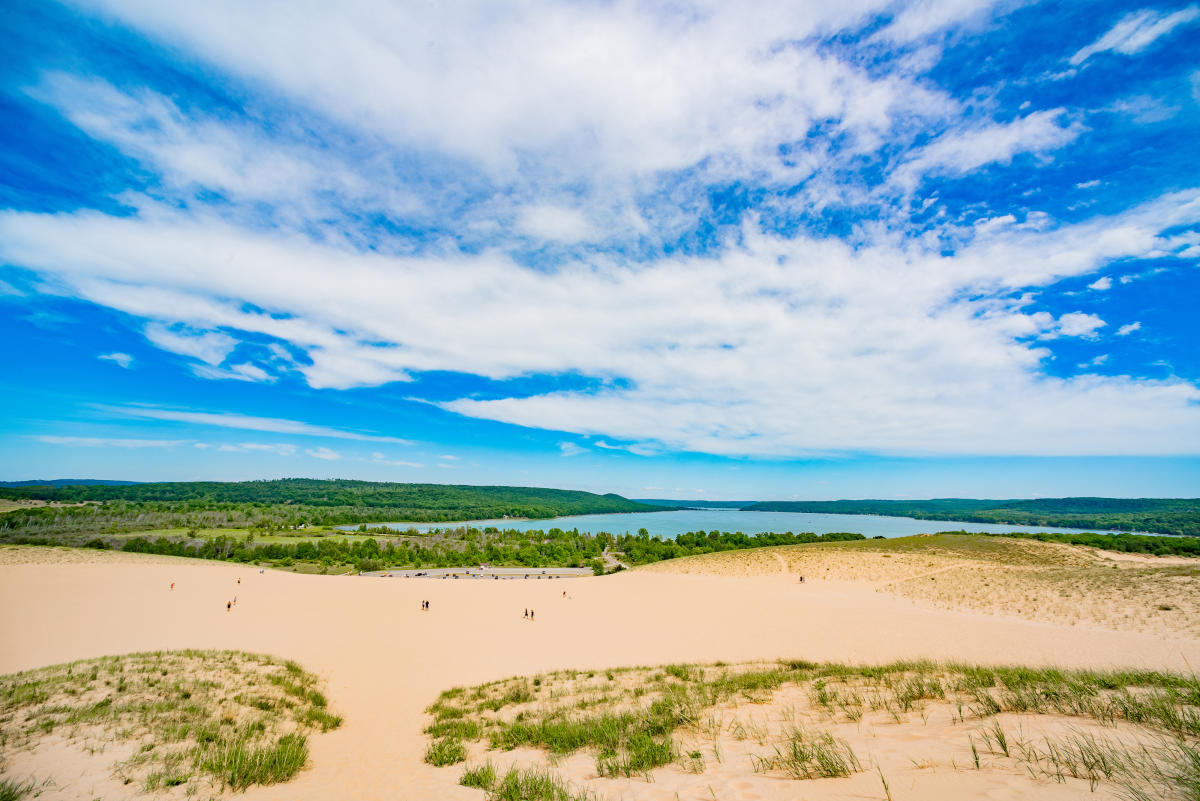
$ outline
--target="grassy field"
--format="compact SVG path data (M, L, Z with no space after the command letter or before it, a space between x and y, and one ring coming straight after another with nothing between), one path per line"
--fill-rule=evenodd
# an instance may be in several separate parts
M1132 799L1194 799L1200 787L1200 680L1155 672L1036 669L909 662L857 667L796 661L731 665L673 665L594 671L562 671L448 690L429 709L427 762L441 767L469 761L459 783L487 790L491 798L557 799L591 798L602 781L580 786L547 768L502 768L495 764L516 748L543 751L552 766L566 766L581 753L593 764L575 775L601 778L642 777L661 786L680 776L741 764L744 772L793 781L840 778L876 770L887 793L887 772L900 771L884 742L913 728L923 729L925 757L903 770L944 770L1003 776L1026 774L1035 782L1077 780L1110 787ZM1045 721L1045 729L1027 724L1030 719Z
M187 797L286 781L308 763L307 736L339 727L342 719L329 710L317 678L294 663L240 651L188 651L144 653L79 661L0 677L0 768L10 777L0 793L35 793L43 777L11 778L10 769L23 755L44 747L66 747L70 760L89 761L98 777L114 777L125 794L169 792Z
M28 509L40 507L48 505L46 501L41 500L25 499L16 500L0 498L0 514L21 509Z
M901 538L767 548L683 558L638 568L646 571L754 576L770 574L872 584L875 589L944 608L985 612L1067 624L1121 629L1165 636L1200 637L1200 560L1123 557L1094 549L1028 540L945 534Z

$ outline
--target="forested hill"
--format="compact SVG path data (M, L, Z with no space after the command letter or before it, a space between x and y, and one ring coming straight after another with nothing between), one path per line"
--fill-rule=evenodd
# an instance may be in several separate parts
M525 487L409 484L347 480L282 479L244 482L172 482L117 485L31 486L0 489L0 497L23 498L70 503L87 501L254 503L275 505L284 504L323 507L405 508L424 511L469 512L466 519L484 511L489 516L516 516L542 518L562 515L638 511L653 511L655 507L635 502L614 494L601 495L580 491Z
M48 480L38 480L4 481L0 482L0 488L25 487L57 487L77 485L129 485L139 483L131 481L96 479L52 479Z
M867 514L970 522L1121 531L1131 531L1200 536L1200 499L1117 498L1073 497L1064 498L992 500L951 498L913 501L879 500L858 500L779 502L761 502L742 507L747 511L776 511L845 514Z
M148 522L152 517L197 518L197 525L243 525L258 521L285 524L329 524L391 520L402 521L449 521L517 517L542 519L565 515L644 511L656 511L658 507L637 503L613 494L600 495L579 491L524 487L405 484L343 480L286 479L232 483L218 482L173 482L124 485L44 486L0 488L0 498L40 500L66 504L97 501L101 507L46 508L11 512L0 519L0 527L18 525L17 517L55 517L61 525L69 514L81 517L112 517L111 524L122 525L131 515ZM201 512L221 520L200 520Z

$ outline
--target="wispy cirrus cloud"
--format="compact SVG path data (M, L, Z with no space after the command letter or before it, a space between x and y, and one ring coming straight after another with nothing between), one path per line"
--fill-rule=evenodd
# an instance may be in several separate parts
M172 448L190 444L192 440L173 440L128 438L64 436L56 435L33 435L33 439L41 443L74 447L116 448L129 449L158 448Z
M1124 55L1133 55L1145 49L1158 39L1168 34L1178 27L1196 21L1200 16L1200 6L1192 5L1172 13L1158 12L1152 9L1143 9L1126 15L1101 37L1091 44L1077 51L1069 60L1072 65L1079 65L1098 53L1111 50Z
M225 412L205 412L136 405L120 406L102 406L98 408L104 411L131 418L166 421L216 427L361 441L411 445L410 440L310 424L305 422L276 418L259 417Z
M132 356L128 354L120 352L99 355L97 358L104 360L111 361L123 368L128 369L132 364L134 360Z
M293 456L297 451L297 446L287 443L266 443L242 442L240 443L226 443L218 446L218 450L224 452L262 452L271 453L281 456Z

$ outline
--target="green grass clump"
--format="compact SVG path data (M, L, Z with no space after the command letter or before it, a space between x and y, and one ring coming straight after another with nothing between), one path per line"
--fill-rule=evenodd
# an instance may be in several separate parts
M611 777L620 776L648 775L651 769L673 762L678 756L678 749L670 737L655 738L644 732L636 732L622 742L618 749L609 749L601 752L597 757L596 763L598 775Z
M438 721L425 728L425 733L435 738L450 738L464 740L474 740L479 738L481 731L481 725L474 720L452 719L453 720Z
M20 801L35 789L35 783L31 780L23 783L15 780L4 778L0 778L0 801Z
M469 767L465 770L460 780L460 785L485 790L491 790L496 784L498 777L495 767L490 760L480 765Z
M752 756L755 771L780 770L793 779L833 778L846 777L862 770L859 761L847 743L834 737L827 732L811 733L793 726L785 735L782 742L774 745L774 754L769 756Z
M427 749L424 756L424 761L429 764L440 767L460 763L466 759L467 751L462 741L451 736L433 741Z
M574 791L567 782L549 771L539 770L531 770L523 771L511 769L488 791L488 801L595 801L595 796L585 791Z
M286 734L269 746L255 747L244 740L236 739L225 741L201 754L198 760L199 767L215 776L224 784L237 792L255 784L272 784L288 780L307 763L308 753L306 738L295 734Z

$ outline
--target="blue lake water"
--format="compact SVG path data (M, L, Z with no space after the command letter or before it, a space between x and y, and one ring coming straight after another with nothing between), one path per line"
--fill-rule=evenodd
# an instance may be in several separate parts
M776 512L752 512L733 509L687 509L679 511L568 516L544 520L486 520L463 523L375 523L371 526L386 526L401 530L412 528L420 531L469 525L478 528L493 526L503 529L528 530L557 528L591 533L606 532L614 534L635 533L643 527L652 535L670 538L691 531L740 531L747 534L766 532L854 532L869 537L899 537L950 530L962 530L1000 533L1049 531L1078 532L1084 530L929 520L885 516ZM352 531L356 526L341 526Z

